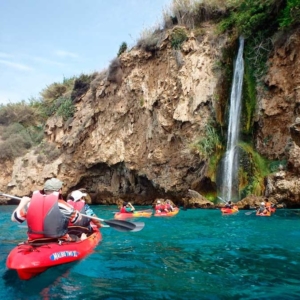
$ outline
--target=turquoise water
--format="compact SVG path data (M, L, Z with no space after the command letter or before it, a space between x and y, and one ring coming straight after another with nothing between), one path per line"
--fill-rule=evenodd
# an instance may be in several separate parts
M119 232L111 228L102 228L103 239L94 252L83 260L72 264L53 268L29 281L20 281L15 271L7 270L5 264L7 255L16 243L24 240L26 229L19 227L9 219L14 206L0 206L0 222L2 230L0 236L0 294L3 299L142 299L285 299L300 299L300 211L279 210L271 217L257 217L253 214L247 216L243 210L236 215L222 216L219 210L181 210L178 215L169 218L157 217L132 219L134 221L145 221L144 230L137 232ZM117 207L95 206L93 208L99 217L110 220Z

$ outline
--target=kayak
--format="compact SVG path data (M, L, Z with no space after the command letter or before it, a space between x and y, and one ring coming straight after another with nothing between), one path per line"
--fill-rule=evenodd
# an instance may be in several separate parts
M115 219L135 218L136 217L151 217L152 213L152 209L148 209L150 210L135 211L131 213L124 213L116 212L114 216Z
M233 208L227 208L225 207L221 208L222 215L223 214L233 214L238 212L239 211L237 206L233 206Z
M97 227L93 227L93 232L88 235L86 239L73 242L62 241L53 239L49 242L38 240L31 242L26 241L17 245L8 255L6 263L7 268L16 270L20 279L24 280L28 280L40 274L50 268L59 265L73 262L81 259L93 251L93 250L102 239L102 235Z
M262 216L266 217L267 216L271 216L271 212L269 211L266 213L260 213L256 212L256 216Z
M155 212L154 216L159 217L164 217L173 216L177 214L178 214L179 210L180 209L176 207L176 208L173 209L175 210L168 212Z

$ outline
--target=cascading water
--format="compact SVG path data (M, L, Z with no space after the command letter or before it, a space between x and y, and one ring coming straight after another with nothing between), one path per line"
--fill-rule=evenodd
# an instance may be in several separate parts
M226 201L232 200L233 201L238 200L239 196L238 181L238 158L237 145L239 134L240 121L241 109L241 101L243 80L244 68L243 54L244 44L244 38L240 37L239 41L240 43L237 57L234 69L234 73L231 93L230 102L229 122L228 126L227 141L227 146L225 156L223 160L223 172L221 193L222 195L222 199Z

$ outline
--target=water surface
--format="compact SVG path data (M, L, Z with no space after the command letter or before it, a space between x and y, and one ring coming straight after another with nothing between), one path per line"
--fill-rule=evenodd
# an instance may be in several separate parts
M6 299L299 299L300 291L300 211L279 210L271 217L257 217L253 214L247 216L243 210L236 215L222 216L219 210L181 210L178 215L169 218L163 217L139 218L132 221L144 221L146 225L141 232L119 232L111 228L102 228L103 240L91 255L78 262L53 268L35 278L28 281L21 281L14 270L7 270L5 263L9 251L26 236L25 229L10 221L10 215L15 206L0 206L0 222L2 230L0 236L0 295ZM117 207L99 206L92 206L98 216L105 219L111 219Z

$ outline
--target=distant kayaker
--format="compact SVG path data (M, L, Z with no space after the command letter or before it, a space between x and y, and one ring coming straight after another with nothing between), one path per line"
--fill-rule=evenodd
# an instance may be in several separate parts
M230 199L227 203L226 201L225 208L227 208L232 209L233 207L233 205Z
M84 198L88 195L79 190L74 190L71 194L69 198L67 199L67 203L71 205L78 211L83 214L85 214L89 216L97 217L96 215L90 207L85 201ZM69 222L69 229L71 225L72 226L79 226L88 228L88 229L91 233L93 230L91 226L91 221L100 229L101 225L100 221L94 219L92 220L86 217L82 217L79 221L78 219L75 224L70 221Z
M171 204L170 200L166 200L165 206L164 210L165 208L166 212L170 212L174 210L174 208Z
M133 205L129 202L123 202L123 204L120 210L120 213L131 213L135 211L135 209Z
M257 210L257 213L260 214L267 214L268 212L267 208L266 210L265 202L261 202L260 206Z
M160 200L157 200L155 207L155 209L156 213L160 213L164 211L165 209L165 205L162 204Z
M38 191L34 191L32 197L22 197L22 198L18 206L11 215L11 220L22 224L27 219L28 230L27 234L28 236L28 240L33 240L47 238L57 238L70 241L78 239L75 237L71 237L68 233L67 235L69 221L73 224L81 219L81 214L69 204L64 201L61 194L63 182L56 178L51 178L45 182L43 190ZM82 239L87 238L83 234Z

